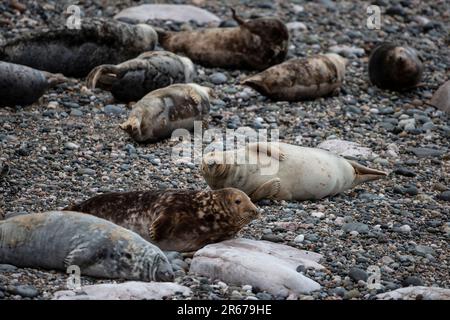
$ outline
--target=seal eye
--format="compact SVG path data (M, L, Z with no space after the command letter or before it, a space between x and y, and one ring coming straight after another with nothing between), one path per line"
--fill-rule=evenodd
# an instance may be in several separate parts
M239 199L235 200L235 204L239 205L240 203L241 205L241 201L242 200Z

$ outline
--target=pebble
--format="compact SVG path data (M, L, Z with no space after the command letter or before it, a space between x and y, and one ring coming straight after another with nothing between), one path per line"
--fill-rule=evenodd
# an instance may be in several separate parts
M416 175L416 173L414 171L404 167L400 167L395 169L394 168L394 173L398 175L400 175L408 177L415 177Z
M359 268L354 267L354 268L351 269L348 276L356 282L361 281L359 280L367 281L368 276L367 272Z
M71 150L75 150L80 148L81 147L77 144L72 142L68 142L64 144L64 148Z
M450 202L450 190L449 190L442 192L438 197L439 200Z
M210 81L214 84L219 85L227 82L227 76L223 73L215 72L217 73L213 73L210 77Z
M118 115L123 114L127 111L126 110L124 107L117 105L106 105L103 110L104 113L110 115Z
M414 286L423 286L423 282L420 278L413 276L408 276L402 281L402 285L403 287Z
M411 227L408 225L402 225L399 229L400 231L404 233L408 233L411 232Z
M350 232L355 231L359 233L368 233L369 229L368 225L367 225L363 223L356 222L352 222L350 223L345 223L342 228L344 232Z
M16 286L11 286L7 288L7 291L12 294L21 296L27 298L34 298L38 296L39 294L38 290L33 286L31 285L18 285Z
M304 241L305 237L303 234L301 234L297 236L296 237L294 240L295 243L302 243Z

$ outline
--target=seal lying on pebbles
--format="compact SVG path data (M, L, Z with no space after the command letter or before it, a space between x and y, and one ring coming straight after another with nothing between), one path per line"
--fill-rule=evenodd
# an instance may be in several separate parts
M232 10L234 18L239 25L238 27L226 28L211 28L195 31L169 32L157 29L160 44L166 50L186 55L195 62L207 67L219 67L226 68L263 70L284 60L288 51L289 35L287 28L279 19L273 18L262 18L246 21L237 16L234 10Z
M179 56L173 53L165 51L156 51L152 52L146 52L140 55L136 58L117 65L104 65L96 67L91 71L86 80L89 88L93 88L98 87L112 92L113 96L117 99L125 102L136 101L140 99L148 93L156 89L165 87L174 83L185 83L193 81L195 74L195 66L189 58Z
M51 211L53 212L40 213L16 216L0 222L0 262L23 267L66 270L69 265L79 265L82 275L105 278L117 278L146 281L170 281L174 278L172 268L167 258L161 250L133 232L97 217L76 212L69 212Z
M66 80L62 75L49 73L44 71L37 70L29 67L0 61L0 107L4 106L27 105L31 104L38 100L46 91L48 89Z
M96 196L76 205L69 206L67 210L77 211L91 214L111 221L136 232L162 249L183 252L196 250L208 244L232 238L243 227L258 216L258 210L245 193L239 190L230 188L212 191L172 190L154 190L118 193L108 193Z
M209 98L213 93L211 88L201 86L192 83L188 84L176 84L160 89L153 91L145 96L134 105L128 120L119 126L128 133L132 138L139 142L155 142L170 137L173 131L180 128L191 130L194 128L194 121L201 121L204 115L209 113L210 105Z
M206 154L203 159L201 167L201 172L209 186L213 189L228 187L238 188L248 194L253 201L265 198L281 200L312 200L334 195L344 191L364 182L379 179L387 174L383 172L368 168L357 163L338 156L324 150L297 146L284 143L251 143L245 148L223 152L218 150ZM236 150L237 157L241 157L247 154L248 160L242 164L234 160L233 154ZM264 167L270 162L275 170L263 172ZM250 162L250 157L259 161Z
M391 43L384 43L374 48L369 59L369 77L371 82L378 87L384 89L389 89L399 91L409 89L418 85L421 80L423 69L423 65L419 55L413 48L401 46Z
M333 53L322 55L318 55L303 59L301 58L293 59L272 67L260 73L243 80L241 84L249 86L264 95L269 97L274 100L295 101L320 97L328 95L332 93L337 93L344 79L346 62L346 59Z
M93 68L102 64L116 64L135 57L145 51L153 50L157 41L156 31L151 27L144 24L132 25L113 20L107 20L96 18L91 19L87 18L81 22L81 29L69 29L65 26L55 29L38 31L10 40L0 47L0 60L26 65L37 69L55 73L62 73L67 76L80 77L86 76Z

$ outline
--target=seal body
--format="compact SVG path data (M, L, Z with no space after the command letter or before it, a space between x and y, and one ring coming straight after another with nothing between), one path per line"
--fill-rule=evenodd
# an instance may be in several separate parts
M374 48L369 59L369 77L371 82L379 88L400 91L410 89L418 85L421 80L423 69L423 64L416 50L412 48L401 46L391 43L384 43Z
M46 91L48 89L56 85L65 81L65 78L61 75L52 74L21 65L10 63L0 61L0 107L4 106L27 105L31 104L38 100Z
M182 129L193 130L195 121L203 120L203 116L209 113L210 105L209 98L212 93L212 89L191 83L189 84L176 84L160 89L155 90L146 95L134 105L128 120L119 126L128 133L132 138L139 142L155 142L170 137L173 131L177 129Z
M105 278L117 278L146 281L170 281L173 277L173 271L167 258L160 249L145 240L135 233L103 219L77 212L69 212L54 211L50 212L16 216L0 222L0 263L6 263L21 267L67 270L67 266L76 265L80 268L82 275Z
M197 63L207 67L217 67L239 69L251 69L262 70L275 64L282 62L285 58L287 53L289 40L289 34L286 26L279 20L275 18L262 18L246 21L244 21L233 13L234 18L240 26L231 28L209 28L196 31L170 32L157 30L161 46L166 50L185 55Z
M231 238L243 227L258 216L258 210L245 193L236 189L228 188L214 191L170 190L154 190L118 193L109 193L96 196L81 203L68 207L67 209L91 214L111 221L134 231L164 250L172 250L181 252L197 250L205 245Z
M126 61L117 65L104 65L94 68L87 77L88 87L93 88L98 87L102 89L110 91L116 99L126 102L137 101L151 91L168 86L175 83L182 83L193 82L195 75L195 66L189 58L179 56L173 53L165 51L154 51L152 52L146 52L131 60Z
M201 168L201 172L209 186L213 189L227 187L237 188L248 194L253 201L265 198L281 200L311 200L320 199L327 196L332 196L351 188L363 182L378 179L386 175L384 172L368 168L321 149L303 147L282 143L250 143L247 147L236 150L226 151L214 151L204 156ZM244 159L244 156L250 158L246 161L238 162L238 158ZM237 156L233 158L233 151L237 151ZM252 163L250 159L254 159Z
M338 92L339 89L344 79L345 71L346 59L336 54L330 53L331 54L318 55L308 58L300 58L292 59L278 65L272 67L260 73L245 79L241 84L250 86L262 94L269 97L274 100L291 101L296 101L316 98Z
M67 76L80 77L86 76L93 68L102 64L116 64L132 58L145 51L153 50L157 40L157 33L152 27L143 24L135 25L126 24L118 21L95 18L91 19L87 18L81 22L81 29L69 29L64 26L60 28L39 30L8 41L0 47L0 59L11 62L24 65L54 73L61 73Z

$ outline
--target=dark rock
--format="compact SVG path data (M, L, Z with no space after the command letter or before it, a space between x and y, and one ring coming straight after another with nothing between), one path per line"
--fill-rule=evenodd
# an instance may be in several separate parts
M429 157L438 157L444 154L445 153L444 151L435 149L422 147L417 147L419 148L411 148L408 150L416 155L416 156L420 158Z
M363 223L355 222L351 222L349 223L345 223L342 228L345 232L357 231L357 232L361 234L368 233L369 229L368 225L367 225Z
M26 298L34 298L38 296L39 294L38 290L33 286L31 285L18 285L16 286L11 286L7 288L8 292L14 295L19 295Z
M359 268L354 267L354 268L351 269L349 273L349 277L355 281L356 282L358 282L360 280L367 281L368 275L365 271Z
M450 190L449 190L442 192L438 197L439 200L450 202Z
M423 282L420 278L413 276L408 276L402 281L402 285L403 287L416 286L423 286Z
M395 174L404 176L408 177L412 177L416 176L416 173L413 171L404 167L398 167L400 168L396 168L394 171Z

